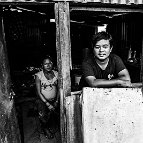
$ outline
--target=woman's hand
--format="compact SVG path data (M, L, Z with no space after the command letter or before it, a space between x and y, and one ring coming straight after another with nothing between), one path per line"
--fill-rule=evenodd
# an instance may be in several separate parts
M58 105L58 101L55 101L54 103L54 107L57 107Z
M47 102L46 104L49 110L55 110L54 106Z

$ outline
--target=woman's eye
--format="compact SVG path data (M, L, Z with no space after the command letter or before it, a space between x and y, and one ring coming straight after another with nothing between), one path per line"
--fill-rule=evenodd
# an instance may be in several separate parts
M44 64L44 66L51 65L53 64L51 63L48 63Z

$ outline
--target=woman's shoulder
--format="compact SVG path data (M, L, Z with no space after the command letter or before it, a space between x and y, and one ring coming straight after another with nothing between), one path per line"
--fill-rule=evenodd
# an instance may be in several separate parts
M42 72L44 71L40 71L36 73L35 72L35 76L38 76L40 79L42 77L44 73Z
M40 72L35 73L35 75L39 75L43 74L43 71L38 71Z

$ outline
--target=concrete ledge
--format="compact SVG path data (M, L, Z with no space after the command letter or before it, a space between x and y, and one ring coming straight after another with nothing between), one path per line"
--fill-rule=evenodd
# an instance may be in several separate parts
M143 143L143 104L142 89L140 88L83 88L82 112L83 133L84 143Z

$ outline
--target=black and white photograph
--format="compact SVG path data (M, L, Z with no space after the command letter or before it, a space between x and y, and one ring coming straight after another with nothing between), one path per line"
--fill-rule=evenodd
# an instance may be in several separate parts
M143 143L143 62L143 0L0 0L0 143Z

